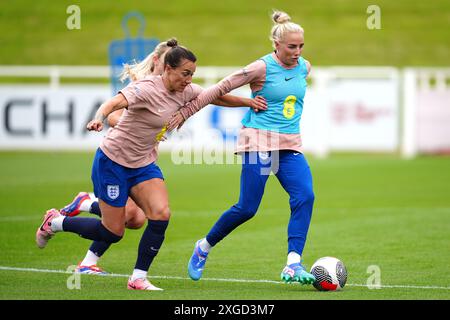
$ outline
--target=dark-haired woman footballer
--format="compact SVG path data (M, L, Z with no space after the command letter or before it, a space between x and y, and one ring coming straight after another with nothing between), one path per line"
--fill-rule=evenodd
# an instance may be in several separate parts
M139 243L137 259L133 273L128 281L128 289L137 290L161 290L147 281L147 273L152 262L163 243L170 216L167 191L162 172L156 164L158 143L166 129L166 124L174 112L199 95L202 90L200 86L191 83L196 67L196 57L191 51L178 45L176 39L167 41L169 48L164 60L164 73L160 76L148 76L141 80L131 83L112 98L101 105L92 121L87 124L87 130L102 131L103 122L110 113L123 108L127 108L118 124L107 133L96 153L93 164L92 177L95 195L99 198L99 203L103 219L62 216L57 209L48 210L36 234L37 247L43 248L54 234L59 231L72 232L88 239L110 243L116 243L123 237L125 226L125 207L128 197L132 198L145 213L148 223ZM229 106L249 105L253 108L265 107L264 99L250 99L228 96L223 102Z

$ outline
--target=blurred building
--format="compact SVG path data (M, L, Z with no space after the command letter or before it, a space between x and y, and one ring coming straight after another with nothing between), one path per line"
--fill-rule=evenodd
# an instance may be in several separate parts
M413 157L419 153L435 153L450 152L450 89L447 82L450 77L450 68L409 68L401 69L390 67L313 67L301 121L301 129L305 151L323 157L333 151L402 153L406 157ZM60 84L61 78L87 78L110 77L112 71L106 66L67 67L47 66L26 67L16 66L0 66L0 76L48 77L49 84L0 84L0 150L15 149L90 150L96 148L105 132L88 134L84 126L93 116L100 104L111 96L111 86L99 84ZM220 152L233 150L240 123L247 108L223 108L209 105L188 121L180 132L172 134L170 139L160 144L160 150L215 150ZM194 80L207 87L215 83L225 76L238 69L238 67L198 67ZM232 92L237 95L250 96L250 89L245 87Z

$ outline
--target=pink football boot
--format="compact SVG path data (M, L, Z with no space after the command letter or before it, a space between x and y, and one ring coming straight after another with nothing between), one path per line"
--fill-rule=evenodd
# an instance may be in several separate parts
M163 289L157 287L151 284L147 279L148 278L139 278L133 281L131 280L131 276L128 281L128 283L127 288L131 290L141 290L158 291L162 291Z
M61 215L58 210L54 209L50 209L45 214L43 222L37 230L36 235L36 242L38 247L42 249L43 248L47 245L48 239L49 241L54 234L54 233L51 229L51 221L56 218L61 216Z

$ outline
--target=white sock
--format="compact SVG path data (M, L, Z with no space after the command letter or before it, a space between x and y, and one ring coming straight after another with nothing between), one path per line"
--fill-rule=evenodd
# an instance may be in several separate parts
M89 249L84 259L80 264L82 266L89 266L96 265L98 261L101 258L96 255L91 251Z
M62 226L63 222L66 217L61 215L60 217L54 218L51 222L51 226L50 226L52 231L55 232L64 231Z
M300 263L301 261L301 257L298 253L291 251L293 252L289 252L287 259L287 265L290 265L294 263Z
M145 271L138 269L134 269L131 279L133 281L140 278L146 278L147 276L147 271Z
M204 252L208 253L212 247L208 242L205 237L200 241L199 245L200 249Z
M80 211L86 212L90 212L90 210L91 206L94 201L90 199L87 199L82 202L81 201L80 207Z

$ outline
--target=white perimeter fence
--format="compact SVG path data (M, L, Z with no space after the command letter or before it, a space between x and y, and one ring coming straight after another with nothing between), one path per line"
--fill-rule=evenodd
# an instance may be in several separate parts
M304 150L322 158L333 151L370 152L399 152L406 158L411 158L420 153L435 153L450 152L450 68L409 68L401 69L390 67L337 67L313 67L305 100L301 124ZM106 66L0 66L0 78L16 77L48 78L48 82L41 84L0 84L0 150L91 150L97 147L104 133L88 133L84 126L93 115L100 104L112 95L111 85L105 84L85 83L88 78L110 78L110 68ZM161 143L160 150L186 149L228 151L234 148L237 133L246 108L226 108L209 105L188 121L179 133L172 134L168 140ZM210 86L240 67L198 67L193 80L205 87ZM84 84L61 84L63 78L84 78ZM250 96L249 86L231 92L237 95Z

